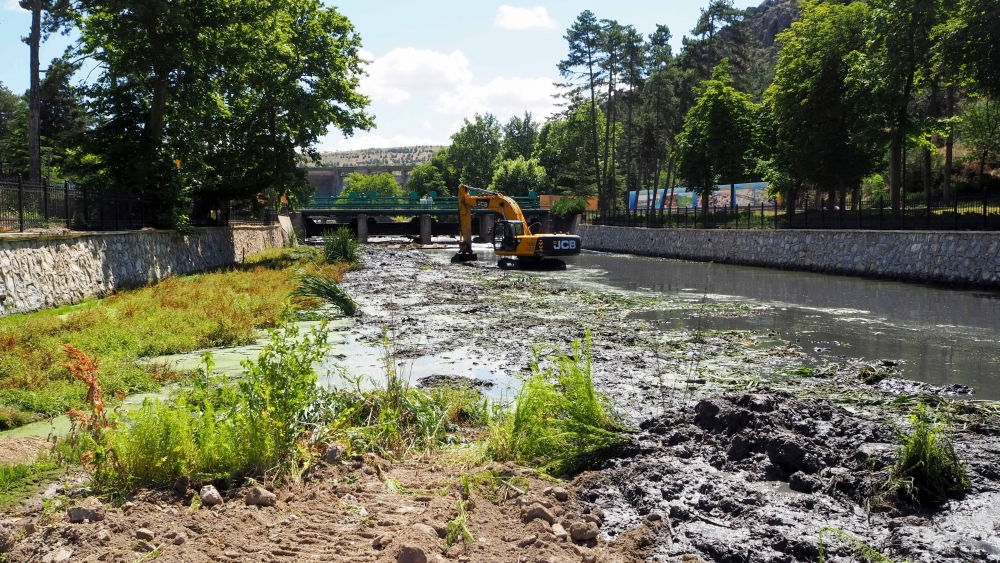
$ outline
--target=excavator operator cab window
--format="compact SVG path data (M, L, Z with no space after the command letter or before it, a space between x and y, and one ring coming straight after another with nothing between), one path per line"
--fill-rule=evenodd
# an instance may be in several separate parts
M524 235L524 224L518 221L497 221L493 230L493 245L495 251L507 251L512 252L516 250L518 243L517 237Z

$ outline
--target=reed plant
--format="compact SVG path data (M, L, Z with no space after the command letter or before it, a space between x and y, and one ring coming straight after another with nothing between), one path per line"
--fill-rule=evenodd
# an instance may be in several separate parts
M329 263L336 263L341 262L349 264L358 264L361 260L361 254L359 242L353 232L347 227L341 227L335 230L328 230L323 233L323 252L325 260Z
M896 462L890 467L888 479L883 488L883 495L910 503L937 505L945 502L951 497L963 494L970 486L966 472L966 467L957 454L946 423L925 405L920 402L910 417L910 431L899 430L900 448Z

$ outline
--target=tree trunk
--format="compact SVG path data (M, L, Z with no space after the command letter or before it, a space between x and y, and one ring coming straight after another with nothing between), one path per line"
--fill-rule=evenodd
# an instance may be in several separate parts
M157 69L153 82L153 93L149 115L147 121L144 140L146 144L145 150L146 156L137 166L137 180L141 185L146 186L148 180L151 165L155 160L162 136L165 119L165 115L168 90L168 73Z
M942 192L943 198L947 201L951 200L951 177L953 161L954 133L953 126L949 124L948 136L946 142L945 164L943 177ZM954 85L949 85L947 89L947 110L949 119L954 116Z
M902 142L898 139L893 139L890 149L890 187L891 207L894 215L898 215L900 208L901 178Z
M611 131L613 120L613 113L614 101L613 97L614 79L613 75L609 77L609 89L607 102L606 121L606 126L604 139L605 143L603 155L603 168L602 175L605 185L605 191L611 199L611 205L616 207L617 203L610 189L610 183L608 173L608 168L611 146Z
M591 99L591 124L594 155L595 176L598 192L599 208L607 210L607 205L606 196L603 191L599 157L599 148L596 117L596 78L594 72L593 54L588 52L588 63Z
M41 181L40 126L40 57L39 53L41 37L41 18L42 4L41 0L32 0L32 19L29 39L30 59L29 122L29 137L28 141L29 157L29 180L35 184Z
M923 183L925 203L930 202L933 183L932 158L931 152L928 147L923 150ZM931 91L928 114L932 117L937 117L939 114L938 91L938 85L936 80L931 83ZM932 138L932 142L936 142L937 138L935 134Z

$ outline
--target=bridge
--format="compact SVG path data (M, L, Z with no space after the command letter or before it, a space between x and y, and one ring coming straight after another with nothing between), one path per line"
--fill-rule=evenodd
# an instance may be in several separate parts
M422 243L429 244L432 236L454 236L460 234L457 197L438 197L433 191L429 197L421 197L414 191L407 197L381 197L374 193L360 196L353 193L347 197L316 196L293 217L296 228L303 232L307 238L322 235L326 230L347 226L364 242L370 236L385 235L408 236L419 236ZM548 209L541 209L540 198L532 191L528 196L513 198L521 208L533 231L542 232L552 232L553 222ZM484 240L492 227L496 217L492 212L473 210L473 232L477 232Z

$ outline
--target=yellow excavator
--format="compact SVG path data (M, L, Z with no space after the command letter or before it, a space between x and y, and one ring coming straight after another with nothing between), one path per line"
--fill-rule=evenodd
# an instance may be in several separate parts
M557 258L581 254L581 240L579 236L566 234L533 234L519 206L512 198L497 192L461 185L458 191L458 205L461 233L458 252L452 259L453 263L475 262L478 258L472 247L472 214L492 213L501 216L495 223L491 233L494 252L501 258L497 265L502 269L565 269L565 262Z

